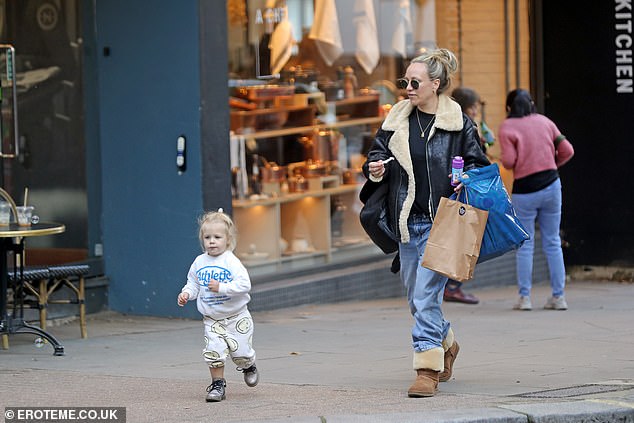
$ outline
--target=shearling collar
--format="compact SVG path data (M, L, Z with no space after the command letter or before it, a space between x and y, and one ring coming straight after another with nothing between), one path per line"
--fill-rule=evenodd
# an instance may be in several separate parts
M407 218L414 202L416 189L413 165L409 147L409 116L414 108L409 99L398 102L393 106L382 125L382 129L386 131L393 131L388 144L389 149L408 176L407 194L402 206L398 221L402 242L409 242L409 231L407 225ZM463 117L460 105L445 95L440 95L435 120L429 134L429 140L433 138L437 128L449 131L460 131L463 127Z
M446 95L440 95L436 114L436 118L433 127L449 131L458 131L463 129L463 123L462 112L459 104L454 101ZM408 118L414 107L408 98L399 102L393 106L382 125L382 129L389 131L395 131L400 128L408 127Z

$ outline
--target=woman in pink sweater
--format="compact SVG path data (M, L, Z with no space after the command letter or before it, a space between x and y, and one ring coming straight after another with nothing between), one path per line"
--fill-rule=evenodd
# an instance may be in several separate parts
M545 304L544 309L564 310L568 307L564 296L565 278L565 269L561 245L560 232L562 197L558 168L567 162L574 154L573 148L550 119L536 112L532 98L526 90L516 89L509 93L506 101L507 117L501 124L498 134L501 150L501 160L504 167L513 170L514 176L512 195L512 202L518 217L531 236L517 252L516 258L519 300L513 309L522 310L532 310L531 298L535 221L539 224L542 242L542 247L548 263L552 294Z

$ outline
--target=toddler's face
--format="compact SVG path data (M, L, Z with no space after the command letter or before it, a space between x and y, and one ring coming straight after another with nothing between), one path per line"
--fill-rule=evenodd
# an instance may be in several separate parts
M227 248L228 240L226 228L224 224L220 222L212 222L208 223L205 223L202 228L203 238L203 243L206 253L212 256L218 256L225 252Z

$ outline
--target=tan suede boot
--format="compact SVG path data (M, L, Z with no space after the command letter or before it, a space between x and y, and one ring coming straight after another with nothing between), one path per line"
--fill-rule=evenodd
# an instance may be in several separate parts
M416 379L409 389L408 394L409 397L430 397L435 395L438 386L439 378L439 371L428 369L417 369L417 375Z
M459 345L455 340L452 345L444 354L444 369L439 375L439 381L444 382L448 381L452 377L453 364L458 354L459 350Z
M444 348L438 347L420 352L414 352L413 362L417 375L416 379L408 391L408 397L429 397L434 396L438 386L439 378L439 374L443 369L443 362Z
M455 340L455 336L453 331L450 327L445 339L443 340L442 345L444 352L444 367L443 371L439 374L439 381L444 382L448 381L452 377L453 364L458 354L459 350L459 346Z

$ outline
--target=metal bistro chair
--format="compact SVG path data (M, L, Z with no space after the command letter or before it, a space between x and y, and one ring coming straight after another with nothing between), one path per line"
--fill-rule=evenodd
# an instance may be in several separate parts
M79 318L81 337L87 338L86 312L85 303L85 275L90 271L90 266L85 264L66 264L64 265L56 265L48 267L49 277L46 286L40 285L40 295L45 292L45 300L46 304L77 304L79 307ZM57 291L60 291L62 287L67 287L71 293L67 298L52 298L52 294ZM46 322L46 308L39 312L44 315L40 320Z
M90 266L85 264L70 264L35 266L24 266L25 260L25 251L23 247L23 240L18 240L21 247L14 252L13 269L9 270L7 276L12 295L8 295L8 301L7 308L13 308L13 313L22 313L24 308L39 310L40 329L46 330L47 311L49 304L77 304L79 308L80 333L82 338L87 338L86 312L85 305L85 276L90 270ZM7 192L0 188L0 196L4 197L9 203L15 205L14 201Z
M18 269L11 270L8 275L10 284L15 287L14 294L20 295L21 307L39 310L40 329L46 330L48 306L52 304L75 304L79 306L79 313L80 333L82 338L87 338L86 312L85 305L85 274L89 272L91 266L84 264L69 264L44 267L38 266L24 268L21 275ZM59 298L61 291L68 295ZM16 306L18 300L14 299ZM62 290L67 287L67 291ZM18 283L21 279L22 283Z

